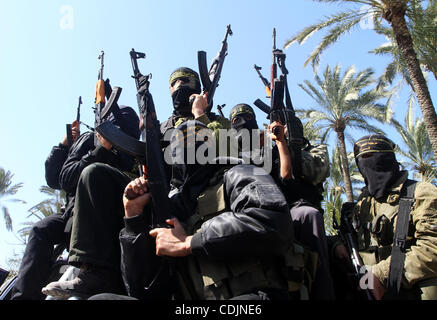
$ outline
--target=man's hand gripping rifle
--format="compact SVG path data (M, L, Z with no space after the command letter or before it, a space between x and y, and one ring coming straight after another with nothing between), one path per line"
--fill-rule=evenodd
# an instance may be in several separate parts
M355 203L345 202L342 207L340 217L340 224L339 226L337 220L334 216L333 221L333 227L337 230L342 242L346 247L347 252L348 252L353 269L352 284L355 288L357 288L363 275L364 268L364 264L360 256L356 240L356 233L354 228L351 222L352 214ZM370 290L367 287L364 291L364 294L367 300L375 300Z
M70 149L74 142L72 131L72 126L71 124L67 124L66 127L67 139L68 149L69 147ZM79 97L76 119L77 125L80 125L80 108L82 103L82 99L80 95Z
M98 128L98 132L116 148L133 156L147 169L143 172L142 167L139 174L147 178L152 200L151 210L152 212L150 226L151 229L159 226L166 226L165 220L174 216L173 209L168 199L169 187L166 175L164 160L160 142L161 135L158 121L152 96L149 89L151 74L143 76L139 70L137 60L145 57L145 53L137 52L133 48L130 53L133 70L137 91L137 100L140 116L140 123L142 134L142 141L139 141L127 135L109 122L102 123Z
M291 154L293 163L293 176L299 179L302 175L302 163L301 149L309 143L303 136L303 126L301 121L296 115L289 92L287 81L288 70L285 66L285 61L286 55L280 50L276 48L276 30L273 28L273 42L271 74L271 78L270 85L260 72L261 68L255 65L254 67L261 79L268 95L271 99L270 107L258 98L254 103L259 109L268 114L267 118L272 122L277 121L287 125L288 133L286 137ZM282 73L278 79L277 74L277 69L278 65ZM284 102L284 94L285 96L285 105ZM271 94L269 96L269 90Z

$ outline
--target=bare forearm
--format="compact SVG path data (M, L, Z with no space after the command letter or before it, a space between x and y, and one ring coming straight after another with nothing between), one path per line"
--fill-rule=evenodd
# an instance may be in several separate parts
M281 178L286 180L288 179L292 179L292 168L291 157L290 153L286 144L286 142L280 141L276 141L280 159L280 174Z

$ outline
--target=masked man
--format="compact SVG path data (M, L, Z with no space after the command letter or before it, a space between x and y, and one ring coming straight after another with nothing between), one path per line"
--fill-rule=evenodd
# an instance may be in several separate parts
M371 267L368 276L368 287L375 299L437 299L437 188L431 183L408 180L408 171L400 171L394 152L395 144L383 135L370 135L359 139L354 145L354 154L356 162L366 184L355 206L348 216L356 232L359 252L364 264ZM345 258L344 247L338 246L335 251L338 257Z

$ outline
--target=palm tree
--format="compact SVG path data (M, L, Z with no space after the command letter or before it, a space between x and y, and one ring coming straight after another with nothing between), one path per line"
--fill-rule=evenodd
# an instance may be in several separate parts
M405 119L405 124L402 125L396 121L392 122L401 136L408 150L406 152L399 148L398 147L398 152L409 160L405 165L415 171L416 171L421 180L424 181L433 182L437 177L437 164L433 156L432 149L423 119L418 118L414 120L414 97L411 95L408 105L408 112Z
M437 26L437 4L436 0L431 0L425 10L420 2L416 2L412 3L409 14L410 18L407 22L408 27L411 33L416 53L423 71L431 72L437 81L437 38L436 34ZM382 82L392 83L396 75L400 74L405 82L406 82L414 89L413 85L409 76L407 66L400 50L396 44L394 33L392 28L376 21L374 31L386 37L389 41L369 52L380 55L390 55L392 59L385 69L381 77Z
M299 118L308 121L302 121L303 127L304 137L309 140L312 145L319 144L326 144L326 136L323 136L323 134L320 127L318 127L315 123L314 119L304 119L306 115L305 114L306 112L302 110L296 110L296 112Z
M313 66L317 66L320 60L320 56L324 50L334 43L344 34L349 32L361 22L366 16L372 15L376 25L384 21L390 25L394 36L395 42L405 63L415 93L418 99L427 129L433 149L435 155L437 155L437 115L428 89L427 84L421 69L419 59L414 47L414 42L407 23L411 18L414 7L420 5L421 1L417 0L314 0L320 2L332 2L349 3L363 5L368 5L368 11L361 8L350 9L333 15L325 20L310 26L306 28L290 39L284 44L284 50L293 43L297 42L301 44L319 30L332 27L306 61L305 65L311 61ZM430 1L429 4L435 7L435 1Z
M365 89L374 82L372 77L374 72L369 68L357 73L354 67L349 67L341 77L339 64L332 70L328 65L323 74L323 79L316 74L315 78L318 88L306 80L303 85L299 85L318 105L315 109L310 109L305 111L305 117L309 119L322 130L323 133L321 141L326 141L326 139L332 132L336 133L340 151L343 175L345 186L347 201L352 202L353 198L352 186L348 169L348 163L345 139L345 132L346 128L350 129L357 128L370 132L381 133L383 132L369 123L369 120L374 119L381 122L387 121L389 116L388 109L385 105L379 104L377 101L388 96L387 92L380 89Z
M65 192L63 191L53 189L47 186L40 186L40 192L48 196L48 198L44 200L33 206L28 210L30 213L26 218L33 216L40 220L52 214L61 212L61 207L65 206ZM27 246L28 236L35 221L26 221L20 224L24 227L16 231L14 235L18 241L15 245L23 246ZM16 253L14 250L13 256L8 259L7 263L9 266L9 271L13 274L17 274L21 261L24 251L20 253Z
M342 169L340 150L338 146L331 151L331 158L330 175L324 184L324 203L325 213L324 217L325 221L325 229L327 233L331 235L336 234L336 232L333 227L333 218L340 222L340 213L344 200L345 188ZM353 152L347 154L349 167L348 170L350 174L352 186L364 181L358 170L355 162ZM354 192L356 195L359 191L354 188Z
M32 215L36 216L40 220L44 218L53 214L61 212L61 208L65 205L65 191L61 190L56 190L44 185L40 187L40 192L48 196L48 198L40 202L28 210L30 213L29 217Z
M11 198L9 197L16 194L23 185L24 183L12 184L12 180L14 175L9 171L6 172L1 166L0 168L0 207L3 212L4 220L5 220L6 228L9 232L13 230L12 219L10 215L9 211L6 205L6 202L14 202L25 203L25 201L19 199Z
M38 220L42 220L44 218L53 214L61 212L61 208L65 205L65 191L61 190L56 190L51 188L47 186L40 186L40 192L48 196L48 198L40 202L32 207L28 210L30 213L27 217L35 216ZM17 231L18 238L22 244L26 245L27 237L33 225L35 223L31 221L27 221L22 224L24 227Z

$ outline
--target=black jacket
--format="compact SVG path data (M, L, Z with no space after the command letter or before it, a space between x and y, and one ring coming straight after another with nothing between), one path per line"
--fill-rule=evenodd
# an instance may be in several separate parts
M59 178L60 172L64 163L67 158L68 154L68 147L61 143L58 145L53 147L48 157L45 162L45 177L47 185L51 188L58 190L62 189L59 183Z
M208 220L202 224L201 231L194 234L191 244L192 255L199 257L206 257L213 260L228 260L258 257L263 258L276 255L282 255L293 239L292 221L289 212L289 208L283 195L270 175L255 175L252 165L237 165L224 174L225 198L229 210L222 213ZM120 239L122 251L122 275L129 295L140 299L155 298L154 293L143 288L149 284L154 274L160 268L153 264L156 260L154 243L152 238L148 235L147 223L145 215L140 215L132 218L125 218L125 227L120 233ZM170 261L183 260L170 258Z
M62 189L69 193L75 193L77 184L81 173L88 165L98 162L110 165L122 171L131 171L135 162L134 158L124 153L113 150L107 151L102 145L94 146L94 132L88 131L80 136L72 146L65 162L60 172L59 183Z

